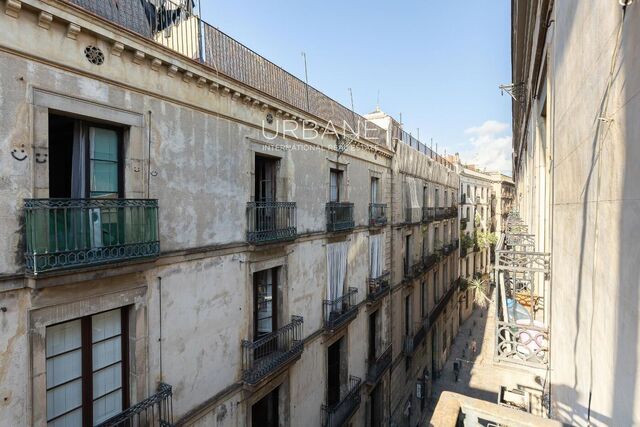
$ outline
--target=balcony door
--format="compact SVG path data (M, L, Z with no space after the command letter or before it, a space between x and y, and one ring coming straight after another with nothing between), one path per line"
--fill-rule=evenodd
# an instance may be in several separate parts
M251 407L252 427L279 427L279 414L278 410L279 404L279 387L277 387L256 403Z
M343 178L343 171L335 169L330 169L330 202L341 202L343 195L341 194L341 190Z
M257 202L255 220L256 231L268 231L276 229L276 209L273 203L276 201L276 193L277 159L263 156L256 155L255 160L255 202Z
M328 347L327 354L327 406L331 407L340 401L340 387L344 361L342 357L342 344L343 338L340 339Z
M377 330L378 312L377 310L369 315L369 332L368 353L369 365L375 363L377 356L376 352L377 344L377 337L378 335Z
M254 288L254 340L269 334L277 330L278 296L278 288L277 284L278 268L275 268L259 271L253 274Z

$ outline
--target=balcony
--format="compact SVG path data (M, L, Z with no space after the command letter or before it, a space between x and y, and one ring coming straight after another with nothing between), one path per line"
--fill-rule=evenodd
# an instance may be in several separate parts
M436 207L435 210L435 220L440 221L438 220L443 220L447 218L447 208L441 207Z
M254 244L260 244L291 240L295 239L297 234L296 219L296 202L278 202L268 201L266 202L249 202L247 205L247 223L248 227L247 236L247 242Z
M429 223L429 222L433 222L435 219L435 208L431 207L423 207L422 210L422 222Z
M461 218L460 221L460 227L461 231L464 231L466 228L469 221L468 218Z
M326 209L327 231L330 232L335 232L348 231L353 229L355 225L354 220L354 204L346 202L330 202L326 204Z
M158 234L158 201L154 199L25 199L25 215L26 247L25 256L26 270L35 275L43 272L112 263L159 256L160 250Z
M172 386L160 382L156 393L137 403L111 418L99 424L98 427L123 427L147 425L160 426L173 426Z
M456 247L454 242L449 243L445 244L444 244L442 248L442 252L444 256L448 256L449 255L455 251Z
M349 378L349 388L347 394L337 403L331 406L322 405L322 427L341 427L347 423L357 410L361 402L361 397L360 392L362 381L359 377L351 376Z
M358 310L358 306L356 300L358 290L355 288L349 288L347 293L333 300L323 300L323 306L324 326L326 331L334 331L347 323L356 317Z
M383 226L387 224L387 205L379 203L370 203L369 208L369 227L376 227Z
M390 292L390 272L386 271L376 278L369 278L367 299L368 303L373 303L381 299Z
M410 280L419 276L424 270L424 264L421 259L408 266L405 262L404 275L404 280Z
M426 272L428 271L435 266L439 262L440 258L439 254L434 253L427 256L423 257L422 261L423 263L423 271Z
M405 224L416 224L422 221L422 208L418 207L413 207L411 208L405 208L404 211L404 220Z
M375 386L383 375L391 365L392 357L391 344L386 349L381 356L374 360L369 360L369 366L367 376L367 384L371 386Z
M248 384L254 385L273 374L279 371L285 366L299 358L303 350L302 330L303 324L303 318L300 316L292 316L290 323L275 331L259 338L255 341L242 340L243 358L243 381Z
M456 206L450 206L452 207L445 208L445 217L448 218L457 218L458 212L458 207Z
M545 290L545 282L550 272L550 254L531 251L535 243L534 236L527 234L527 226L513 212L507 219L507 228L518 232L502 235L495 249L497 288L499 304L496 305L496 338L495 359L536 368L545 368L549 362L549 330L544 310Z
M411 357L415 352L418 347L424 340L426 336L426 332L425 321L420 322L416 322L411 332L407 335L405 335L404 342L404 355L407 357Z

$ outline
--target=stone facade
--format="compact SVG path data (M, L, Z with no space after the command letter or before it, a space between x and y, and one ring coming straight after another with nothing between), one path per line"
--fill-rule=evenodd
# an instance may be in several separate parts
M550 357L548 376L551 417L572 425L640 425L640 343L638 336L640 321L638 313L640 268L637 261L640 257L638 204L639 196L637 161L640 157L639 134L640 90L640 6L635 2L526 2L512 1L513 126L514 176L517 192L516 207L531 233L535 234L535 251L551 253L550 293L545 305L550 314Z
M53 330L82 323L82 354L87 356L98 342L92 325L102 313L119 312L120 388L124 407L153 396L161 382L172 386L173 421L183 425L245 426L260 423L253 415L276 411L278 426L318 425L346 414L354 426L395 423L403 426L420 418L419 406L428 399L428 379L442 367L452 335L457 332L457 299L449 297L458 277L457 221L444 214L423 222L422 207L455 207L460 179L455 171L393 138L398 123L389 118L371 118L382 139L360 134L341 147L328 121L220 73L212 68L66 2L13 0L2 3L0 51L0 146L7 155L1 158L0 285L0 411L5 424L15 426L43 426L58 417L49 397L60 384L50 377L54 361ZM52 203L68 179L73 185L76 169L65 165L58 150L67 131L76 145L78 123L117 134L118 196L128 204L115 204L113 200L67 208ZM329 245L346 245L343 291L356 288L354 300L339 300L329 295ZM293 218L265 219L254 208L267 180L277 203L295 203ZM404 183L410 179L428 186L427 200L420 197L416 221L406 221ZM380 271L390 273L390 291L377 293L380 277L372 277L371 240L383 241ZM326 206L335 193L353 206L346 229L326 232L339 215ZM425 238L427 255L438 255L426 271L406 279L403 259L408 252L417 263ZM145 245L123 244L114 251L98 253L110 239L130 232L144 230ZM294 235L273 234L273 241L255 241L256 215L279 233L295 229ZM425 336L410 357L405 354L405 318L414 337L420 323ZM82 253L68 241L73 226L93 248ZM261 308L268 302L272 332L259 335ZM155 214L139 213L140 200L158 200ZM38 252L44 271L25 263L25 254ZM91 390L83 392L81 417L91 405ZM91 378L92 360L82 363L82 378ZM383 215L372 218L373 201L387 208ZM87 226L77 212L102 219ZM90 161L109 163L94 157L96 138L92 136ZM423 388L422 400L415 396L417 378ZM261 373L256 381L247 376L248 370ZM273 336L274 347L259 354ZM145 246L149 256L132 256ZM127 228L104 231L107 224ZM259 280L269 270L268 286ZM44 248L34 244L41 238L47 242ZM264 177L265 162L272 166Z

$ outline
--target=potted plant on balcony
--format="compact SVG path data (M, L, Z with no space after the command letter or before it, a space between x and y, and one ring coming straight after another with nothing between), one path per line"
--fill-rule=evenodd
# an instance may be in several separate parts
M480 278L474 278L472 279L465 282L467 282L465 291L471 290L474 296L474 302L481 308L486 308L491 300L487 295L489 291L487 282Z

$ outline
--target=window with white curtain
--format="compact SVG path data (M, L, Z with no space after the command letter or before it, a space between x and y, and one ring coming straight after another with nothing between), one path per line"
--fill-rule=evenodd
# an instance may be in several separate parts
M338 243L327 244L327 300L334 300L342 296L344 292L347 266L348 242L336 242Z
M46 331L46 376L47 398L47 425L55 427L64 426L96 425L121 412L126 406L124 360L124 351L126 340L123 336L127 328L122 328L126 318L125 310L117 309L48 327ZM89 399L82 398L90 395Z
M370 271L370 278L376 278L381 276L384 270L384 234L380 234L374 235L369 236L369 249Z

